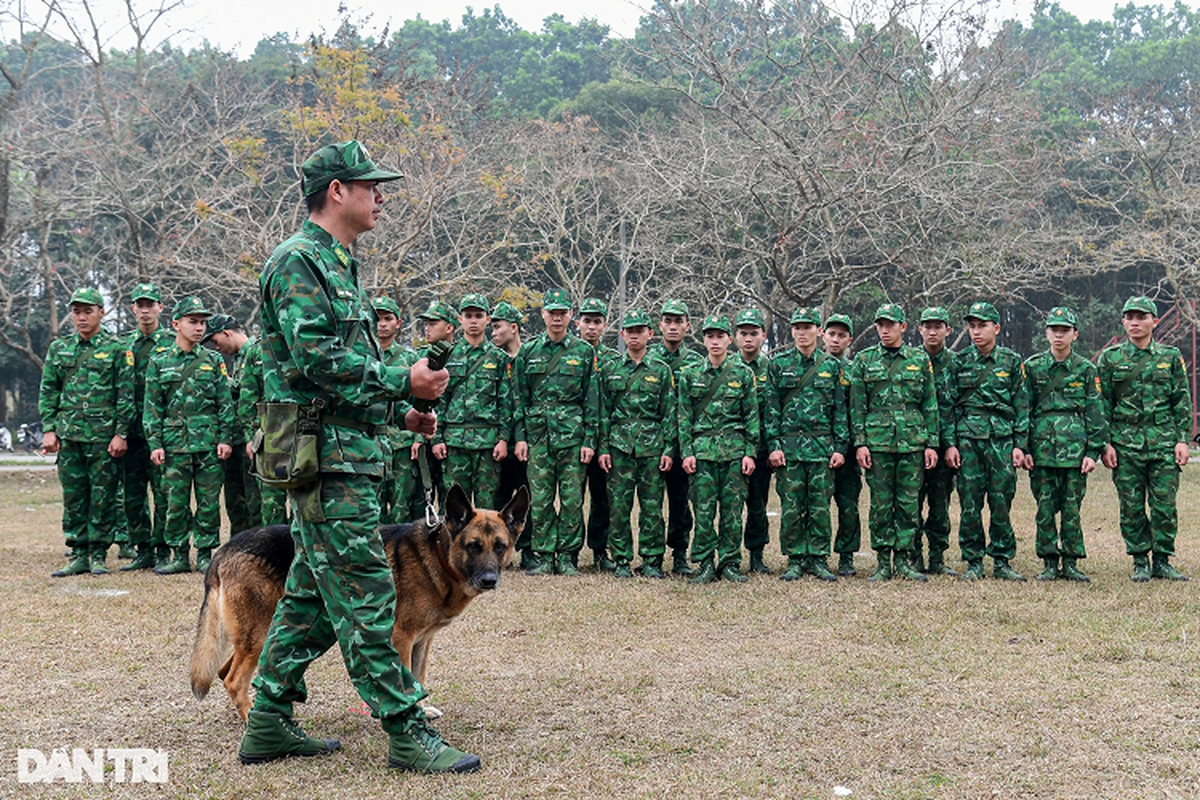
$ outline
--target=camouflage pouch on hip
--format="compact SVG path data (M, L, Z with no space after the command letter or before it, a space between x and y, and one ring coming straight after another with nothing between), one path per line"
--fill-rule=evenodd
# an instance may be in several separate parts
M317 482L320 463L319 443L322 404L302 405L295 403L262 402L257 404L260 424L252 442L252 472L267 486L283 489L299 489Z

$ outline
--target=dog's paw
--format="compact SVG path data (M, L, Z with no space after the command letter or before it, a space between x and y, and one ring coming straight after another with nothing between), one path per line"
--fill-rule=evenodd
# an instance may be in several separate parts
M423 703L422 706L425 715L427 719L432 720L438 719L443 716L443 712L435 706L427 703Z

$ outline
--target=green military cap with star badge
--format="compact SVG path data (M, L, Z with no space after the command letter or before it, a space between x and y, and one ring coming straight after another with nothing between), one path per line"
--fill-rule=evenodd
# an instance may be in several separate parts
M637 327L652 327L652 322L651 317L646 311L639 309L629 309L624 315L622 319L622 330Z
M922 312L919 320L921 323L935 321L940 321L950 326L950 316L948 311L944 307L936 306L925 308Z
M199 316L207 318L212 316L212 312L208 311L205 307L202 300L196 296L187 296L178 301L173 308L172 317L173 320L178 320L186 316Z
M728 318L722 315L712 314L705 318L701 328L702 333L712 330L718 330L726 333L732 336L733 328Z
M819 326L821 325L821 318L820 309L816 307L800 307L795 310L791 316L790 320L790 324L810 323Z
M98 289L90 287L82 287L75 290L72 294L69 303L71 305L91 305L103 307L103 299Z
M668 299L663 302L661 309L660 316L681 316L686 318L690 316L688 306L684 301L677 299Z
M458 325L458 312L449 304L443 301L432 301L425 311L418 315L418 318L427 321L444 321L453 325Z
M302 187L304 196L308 197L326 188L335 180L345 183L352 181L391 181L404 177L401 173L384 170L377 167L370 158L365 148L356 139L324 146L311 155L302 165Z
M154 302L162 302L162 297L161 292L155 284L147 282L143 282L136 285L133 290L131 297L131 302L135 302L140 299L148 299Z
M497 320L504 321L516 324L523 324L524 318L520 311L513 304L503 301L497 303L491 311L491 316L493 320Z
M762 311L756 308L748 308L741 311L735 316L734 327L751 326L756 326L765 329L765 317Z
M543 309L549 311L570 311L573 306L571 299L565 289L558 287L554 287L546 291L543 295Z
M580 305L579 312L580 316L588 314L595 315L607 318L608 314L608 309L606 304L601 300L597 298L585 298Z
M399 318L401 314L398 303L390 297L385 296L381 296L372 299L372 306L376 312L388 312Z
M902 323L906 323L906 314L904 310L900 305L893 303L886 303L879 306L875 312L874 321L887 320Z
M825 328L838 323L846 328L850 335L854 336L854 324L852 318L844 314L837 313L829 315L825 323Z
M1074 311L1066 307L1059 306L1051 309L1047 316L1045 327L1061 326L1078 328L1078 318Z
M487 299L483 294L477 293L469 293L461 298L459 305L459 311L464 311L469 308L479 309L490 315L490 305Z
M1124 313L1132 311L1145 313L1158 317L1156 305L1151 299L1145 296L1136 296L1128 299L1124 305L1122 311Z
M1000 320L998 311L993 304L986 302L975 302L969 308L967 312L964 316L964 320L976 319L987 322L991 322L999 324Z

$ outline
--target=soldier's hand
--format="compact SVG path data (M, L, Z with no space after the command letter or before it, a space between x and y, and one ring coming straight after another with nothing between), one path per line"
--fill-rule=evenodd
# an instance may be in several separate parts
M935 468L938 462L938 454L936 449L932 448L926 448L924 452L924 463L927 470Z
M1117 465L1117 455L1115 449L1111 444L1107 444L1104 452L1102 456L1102 462L1108 469L1115 469Z
M682 463L682 467L685 473L690 474L694 474L697 469L697 459L693 456L691 457L685 457Z
M437 429L437 413L423 413L410 408L405 414L405 429L426 436L433 436ZM415 442L410 449L410 457L413 461L419 458L419 449L423 442Z
M672 456L664 455L660 457L659 468L660 472L666 473L672 469L673 463Z
M782 450L773 450L768 457L768 462L772 468L783 468L786 464L786 457Z
M410 460L416 461L419 457L422 442L414 442L410 448ZM419 422L417 427L409 426L409 415L414 414L420 414L414 410L409 411L406 415L406 429L419 433L424 433L419 428Z
M444 369L436 371L429 369L427 358L422 358L413 365L410 370L410 394L415 397L427 400L434 400L441 396L447 387L449 379L449 372Z
M444 460L447 455L447 445L443 443L437 443L432 446L432 452L435 458L439 460Z
M1185 442L1183 443L1177 443L1174 448L1175 462L1180 468L1184 466L1189 462L1190 453L1188 444Z
M742 461L742 474L748 476L752 475L756 468L756 463L753 457L749 456L743 456Z
M119 436L114 436L110 442L107 449L108 454L114 458L122 458L126 453L128 448L126 438Z
M580 462L584 464L589 464L594 456L595 454L595 449L584 446L580 448Z
M1084 456L1081 466L1081 473L1085 475L1092 473L1097 468L1097 463L1094 459Z
M253 442L247 442L245 446L245 451L248 459L253 459L254 454L253 449Z
M519 461L524 462L528 462L528 443L524 441L518 441L515 445L514 450L514 454Z
M606 453L598 456L598 463L601 469L607 473L611 471L612 461L611 455Z
M508 444L506 440L502 439L497 443L493 449L493 460L499 462L504 460L508 455Z
M41 455L45 455L57 453L60 448L60 443L55 432L45 432L43 438L43 445L40 451Z
M1024 456L1021 467L1027 471L1031 471L1034 467L1034 461L1033 457L1031 453L1025 453Z
M165 449L161 448L151 451L150 458L152 463L158 466L162 466L165 462Z
M953 469L957 469L961 468L961 454L958 448L954 446L946 448L945 457L945 462L947 466Z
M220 460L228 460L232 455L233 451L232 446L226 443L219 443L217 446L217 455Z
M856 460L860 467L864 469L870 469L871 467L872 461L869 448L866 446L859 446L856 451Z
M1025 468L1025 453L1020 447L1014 447L1012 451L1011 458L1014 468L1018 469Z
M839 452L836 452L831 455L829 465L831 469L837 469L844 465L845 461L845 457L843 453Z

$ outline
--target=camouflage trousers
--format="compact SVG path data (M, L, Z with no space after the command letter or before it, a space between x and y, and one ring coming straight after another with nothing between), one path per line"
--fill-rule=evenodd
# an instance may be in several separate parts
M537 526L532 542L532 551L544 558L557 554L576 557L583 545L582 494L586 466L579 461L580 450L577 446L552 450L546 443L530 443L527 466L531 500L531 515Z
M166 453L161 479L166 501L164 536L165 543L173 549L188 547L189 532L193 534L195 548L210 549L219 546L220 524L220 495L223 479L223 467L214 449L209 451L193 453ZM193 487L195 491L195 512L191 511Z
M741 471L741 460L715 461L696 459L697 471L691 475L691 495L695 519L695 529L692 546L692 560L702 565L710 562L715 552L718 571L727 566L741 568L742 518L747 491L747 480Z
M1117 491L1120 511L1120 527L1128 555L1139 555L1151 552L1167 556L1175 555L1175 541L1178 525L1176 498L1179 484L1180 469L1174 462L1172 452L1152 453L1131 450L1116 446L1118 462L1111 475Z
M665 474L665 491L668 509L666 534L667 546L680 557L686 557L692 536L693 518L690 506L690 487L691 477L682 468L682 459L678 458L673 461L672 469Z
M959 541L963 560L969 563L980 561L985 554L995 559L1013 559L1016 554L1016 540L1010 517L1010 511L1016 488L1016 470L1012 463L1013 440L1007 437L991 439L963 439L959 445L961 464L957 479L957 489L960 505ZM982 516L985 498L989 509L990 525L986 543Z
M889 550L907 552L913 550L919 524L919 494L924 472L924 451L904 453L886 453L871 451L872 465L866 472L866 481L870 490L869 523L871 546L876 551Z
M498 508L501 466L492 456L492 448L482 449L469 449L448 447L443 469L446 485L458 484L466 493L476 506L484 508Z
M587 466L586 471L585 489L590 498L586 526L586 541L588 548L596 552L604 552L609 548L610 525L610 511L611 501L608 484L608 475L599 467L598 460L594 458Z
M389 458L385 477L378 485L382 524L394 524L408 522L424 516L424 498L416 463L411 458L409 445L385 447L385 457ZM386 456L390 451L390 457Z
M112 544L117 515L116 493L121 465L107 453L108 442L84 442L63 439L57 458L57 472L63 492L63 509L62 524L66 546L87 549L91 552L103 552Z
M226 517L230 520L231 531L236 532L257 526L262 518L261 503L257 481L249 470L250 466L244 443L232 445L232 454L230 458L222 462Z
M502 506L507 503L521 486L528 486L526 463L518 460L512 453L512 449L510 445L510 455L501 464L501 480L499 494L498 505ZM516 543L516 549L520 551L530 550L534 526L532 518L527 517L525 526Z
M825 556L829 554L832 534L830 504L833 487L833 472L825 461L820 462L789 460L785 466L776 470L776 491L781 503L780 547L782 554L790 560L807 556Z
M378 533L379 517L377 486L369 476L323 473L319 504L326 521L312 522L296 514L290 527L296 552L259 661L254 709L292 716L293 704L308 699L304 675L308 666L336 643L339 647L353 686L388 732L398 731L426 692L401 663L392 642L396 597L392 574ZM293 509L303 507L303 498L291 497Z
M120 546L126 546L131 543L127 519L124 510L125 504L124 493L124 484L121 472L121 465L118 465L119 473L115 488L115 502L118 509L113 529L113 542ZM123 461L126 456L122 456Z
M611 524L608 540L612 558L617 564L629 564L633 556L632 524L631 517L636 493L638 504L638 552L643 562L661 564L665 548L664 536L663 503L665 486L663 474L659 469L659 456L638 457L614 450L608 486L611 493Z
M860 498L862 486L862 470L854 459L854 453L852 449L844 465L834 470L833 483L833 495L838 514L838 526L833 548L835 553L852 555L861 548Z
M121 460L124 491L124 510L130 543L135 546L161 546L165 544L163 537L165 522L166 502L161 483L161 471L150 462L150 451L146 439L131 437L127 440L128 450ZM148 499L153 496L153 514L151 515Z
M1080 518L1080 509L1086 490L1087 476L1081 473L1078 467L1063 468L1055 467L1034 467L1030 474L1031 489L1037 503L1036 520L1036 553L1039 558L1049 558L1061 556L1073 558L1087 558ZM1061 522L1056 525L1056 517L1060 517Z
M940 558L949 547L951 530L950 503L955 480L955 471L945 465L940 454L936 468L925 472L920 492L920 508L925 510L920 520L920 525L916 536L914 550L920 554L927 542L930 559Z
M256 479L260 500L261 525L282 524L288 522L287 495L286 490L264 485Z
M746 517L743 535L745 548L749 551L762 551L769 542L769 523L767 513L772 472L767 453L760 453L755 459L756 469L748 478L746 505Z

